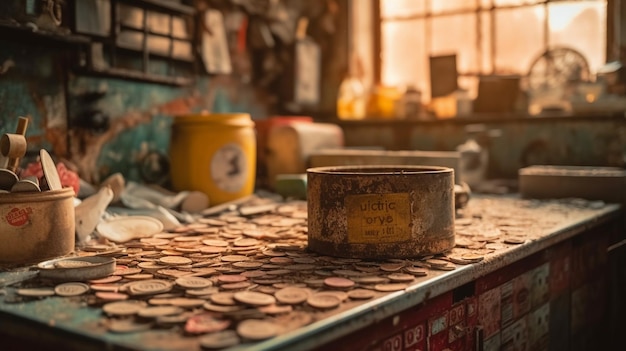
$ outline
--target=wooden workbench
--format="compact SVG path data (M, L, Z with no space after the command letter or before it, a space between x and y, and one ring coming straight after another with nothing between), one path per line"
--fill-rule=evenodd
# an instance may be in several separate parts
M439 258L449 260L471 254L478 259L441 270L429 264L426 257L401 261L370 262L322 257L306 251L305 229L298 220L300 233L290 234L284 245L297 252L292 257L305 257L316 262L314 267L280 277L284 284L307 285L313 291L327 289L317 281L312 284L313 277L341 276L358 281L351 273L357 265L372 266L394 263L423 268L428 275L418 276L399 291L384 292L364 283L358 285L374 291L376 296L367 300L346 299L339 307L320 311L305 304L294 306L293 312L269 317L284 328L277 336L261 341L245 341L231 350L289 350L344 349L357 350L474 349L476 345L487 349L519 343L529 346L551 346L558 336L563 349L581 349L586 342L598 345L598 338L610 343L608 331L596 331L590 325L611 322L608 310L612 288L609 267L611 250L618 250L625 230L621 205L572 199L548 201L526 200L513 196L475 196L459 214L456 227L459 243L474 239L474 245L459 247ZM0 272L0 280L5 286L0 297L0 333L8 350L28 349L99 350L200 350L199 335L184 333L184 326L153 327L145 331L126 333L114 333L107 330L107 317L101 310L102 303L89 294L72 298L55 296L35 299L20 298L15 292L21 287L55 286L36 277L33 267L9 267ZM281 236L271 235L271 242L263 241L265 248L277 249L283 244ZM259 220L268 213L245 217L248 222L267 223ZM532 320L542 322L549 322L550 328L537 329ZM390 272L377 271L369 274L385 278ZM564 323L572 327L566 329L554 327ZM195 308L190 313L204 313L202 308ZM117 258L127 263L129 258L122 255ZM234 319L230 328L234 329L238 321ZM561 340L567 334L569 342ZM593 309L600 311L589 316ZM10 283L30 277L22 282Z

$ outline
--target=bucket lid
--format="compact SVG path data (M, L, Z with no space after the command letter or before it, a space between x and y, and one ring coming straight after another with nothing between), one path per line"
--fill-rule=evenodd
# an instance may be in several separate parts
M240 127L254 126L254 123L248 113L201 113L199 114L191 114L175 116L174 124L178 125L201 124L217 124Z

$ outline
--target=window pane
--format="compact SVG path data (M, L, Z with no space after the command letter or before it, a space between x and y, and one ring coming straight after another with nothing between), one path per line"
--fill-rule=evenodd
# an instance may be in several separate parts
M432 13L436 14L438 13L450 11L468 10L472 10L476 9L476 0L447 0L445 1L431 1L431 7Z
M489 74L492 72L494 63L492 59L491 50L492 41L491 30L491 16L490 12L484 11L480 13L481 19L481 29L480 39L481 37L480 49L479 66L481 73L485 74Z
M472 13L473 14L436 17L432 17L432 30L431 49L430 54L435 56L453 53L457 53L457 68L459 72L477 72L479 68L477 59L478 51L476 23L476 15Z
M187 26L184 19L181 17L172 17L172 35L178 38L188 39L189 35L187 31Z
M147 14L147 26L149 30L155 33L168 35L170 32L170 21L171 17L167 14L158 12L149 11Z
M381 15L383 18L388 17L406 16L415 15L423 15L425 12L425 8L426 0L381 0L380 3L381 11Z
M466 76L464 77L459 77L458 82L459 88L467 91L469 96L471 99L475 99L477 96L477 92L478 88L479 78L475 76Z
M544 1L542 0L493 0L496 7L501 6L521 5L532 4L536 4Z
M539 55L544 51L544 20L545 16L543 6L539 5L530 7L511 9L502 9L496 11L495 25L495 32L496 36L495 40L496 48L495 67L496 73L503 74L525 74L529 69L533 59Z
M382 83L386 85L397 85L401 86L409 84L415 84L417 88L424 92L429 87L428 74L428 54L425 49L424 26L424 20L410 20L412 21L389 22L384 22L382 26Z
M575 3L553 3L549 4L549 25L550 29L549 42L549 46L562 46L569 47L580 52L585 57L589 64L590 71L595 72L601 65L605 63L606 57L605 46L606 48L606 4L603 2L577 2Z
M120 23L127 26L139 29L143 28L144 11L140 8L127 5L119 3L117 7L118 7L117 13L118 17Z

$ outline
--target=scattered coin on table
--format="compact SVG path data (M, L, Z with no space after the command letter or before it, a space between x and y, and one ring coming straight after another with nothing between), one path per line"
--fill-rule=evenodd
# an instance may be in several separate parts
M326 257L307 250L307 216L306 201L289 201L243 216L235 209L200 217L172 230L118 244L98 243L89 244L77 250L76 256L87 255L114 257L117 261L115 271L107 277L83 281L59 282L40 280L38 285L32 282L14 289L20 300L40 299L52 296L87 302L88 307L102 310L103 325L112 333L130 333L155 328L171 328L172 332L187 336L196 336L200 347L214 349L267 339L312 323L319 314L332 314L342 310L342 304L357 304L398 291L464 265L480 264L495 252L513 249L540 234L541 227L529 230L529 223L537 222L530 216L525 216L519 209L466 207L455 223L455 246L450 252L404 260L385 257L378 259ZM75 268L91 264L77 258L60 260L57 268ZM272 200L253 198L248 206L263 205Z

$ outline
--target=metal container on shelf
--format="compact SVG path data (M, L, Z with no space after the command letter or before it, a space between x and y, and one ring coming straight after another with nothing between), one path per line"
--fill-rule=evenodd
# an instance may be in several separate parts
M311 250L325 255L354 258L380 259L391 258L409 258L440 253L451 249L455 245L454 228L454 172L452 168L429 166L339 166L307 169L308 183L308 245Z

